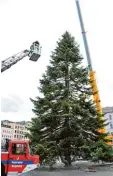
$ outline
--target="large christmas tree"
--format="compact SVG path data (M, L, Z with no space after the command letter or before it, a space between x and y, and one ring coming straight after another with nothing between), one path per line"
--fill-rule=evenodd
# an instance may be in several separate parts
M31 140L35 143L39 143L47 148L49 160L52 160L60 157L63 162L67 165L71 165L71 162L75 160L76 156L85 155L84 150L84 146L86 146L93 141L98 141L99 138L103 139L103 136L98 133L97 129L104 127L104 121L100 121L97 114L96 110L95 105L92 99L92 91L90 85L90 80L88 74L88 70L82 64L83 58L80 53L78 45L75 41L73 37L68 33L70 32L65 32L57 43L57 47L55 49L52 53L50 63L45 73L40 81L40 85L39 90L42 96L36 98L35 100L31 99L34 105L33 111L37 117L32 120L32 124L30 130L30 136Z

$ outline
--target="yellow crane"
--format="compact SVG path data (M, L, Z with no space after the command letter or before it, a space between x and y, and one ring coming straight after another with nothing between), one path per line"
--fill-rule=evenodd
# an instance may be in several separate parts
M93 70L92 65L90 54L88 44L85 30L82 16L80 7L79 0L75 0L76 5L79 19L80 24L83 38L84 45L86 53L87 60L88 64L88 67L90 79L91 84L90 82L92 88L94 101L95 101L96 107L100 120L103 120L104 119L102 109L101 102L100 98L97 84L95 75L95 71ZM106 133L106 129L104 127L103 129L99 129L99 132L102 133ZM113 136L109 135L107 138L113 141ZM112 145L112 142L107 143L110 145Z

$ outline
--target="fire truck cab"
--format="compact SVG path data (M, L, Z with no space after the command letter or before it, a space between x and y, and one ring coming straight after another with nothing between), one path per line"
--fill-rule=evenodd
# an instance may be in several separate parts
M37 155L32 155L30 154L29 141L23 140L10 140L12 141L6 140L4 147L2 145L1 156L1 174L2 176L6 176L11 175L12 172L14 176L14 173L21 174L32 170L38 167L39 165L39 156Z

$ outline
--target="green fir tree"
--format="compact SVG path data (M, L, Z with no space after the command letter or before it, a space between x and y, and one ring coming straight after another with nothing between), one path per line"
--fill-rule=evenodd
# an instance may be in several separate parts
M90 80L88 74L88 69L82 65L83 58L80 53L78 44L75 42L74 37L71 36L69 32L65 32L59 40L55 49L52 53L50 63L45 73L40 81L40 85L39 90L42 95L41 96L37 96L35 100L31 99L34 105L33 111L37 117L32 120L32 124L30 128L30 138L34 143L38 143L45 146L48 150L48 157L50 161L55 161L59 156L65 165L70 165L76 158L76 157L81 155L84 156L84 146L86 146L93 141L98 141L101 137L104 141L104 137L97 132L97 129L104 127L104 121L100 121L97 114L96 110L95 105L92 99L92 91L90 85Z

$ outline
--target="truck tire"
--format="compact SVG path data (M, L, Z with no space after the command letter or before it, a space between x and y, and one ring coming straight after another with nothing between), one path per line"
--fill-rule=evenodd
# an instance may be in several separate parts
M1 176L7 176L5 172L5 167L1 161Z

